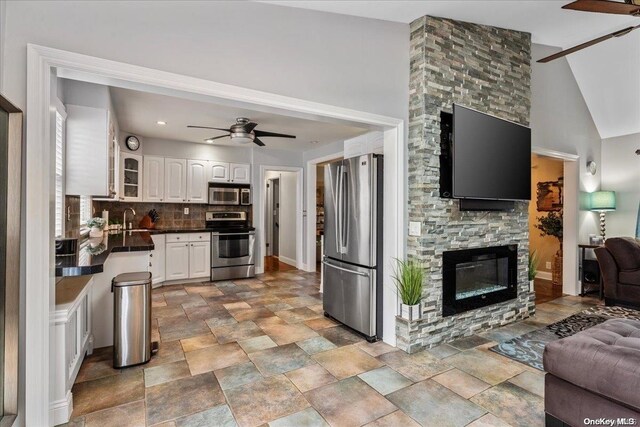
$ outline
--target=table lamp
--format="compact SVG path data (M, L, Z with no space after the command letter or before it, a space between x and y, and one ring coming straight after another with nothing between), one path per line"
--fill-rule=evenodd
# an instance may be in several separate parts
M616 207L616 197L614 191L596 191L590 194L590 210L594 211L599 212L600 216L600 234L604 242L605 236L605 212L610 211L615 211Z

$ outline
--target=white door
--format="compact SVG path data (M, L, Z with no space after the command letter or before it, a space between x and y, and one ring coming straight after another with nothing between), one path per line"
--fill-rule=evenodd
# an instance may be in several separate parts
M165 235L153 235L152 238L154 245L154 250L150 251L149 270L152 274L152 283L155 285L165 281Z
M208 166L209 161L193 160L188 160L187 169L187 202L194 203L206 203L207 199L208 177L207 178Z
M141 201L141 190L143 181L142 176L143 163L142 156L125 153L121 155L120 199L120 200L127 201Z
M162 202L164 198L164 176L165 170L164 159L163 157L149 156L144 156L143 173L143 202Z
M166 243L165 264L165 268L166 280L172 280L185 279L189 277L189 243L185 242Z
M231 182L241 184L250 184L250 164L236 164L232 163L230 166L230 170L231 176L230 178Z
M230 177L229 163L214 161L208 161L209 167L209 182L228 182Z
M202 278L210 276L210 242L191 242L189 249L189 278Z
M185 159L175 159L165 158L165 194L164 201L178 203L186 202L187 198L186 196L187 162Z

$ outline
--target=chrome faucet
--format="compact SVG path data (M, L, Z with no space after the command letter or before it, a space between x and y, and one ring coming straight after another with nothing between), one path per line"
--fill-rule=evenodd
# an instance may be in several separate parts
M127 225L126 218L127 211L131 211L131 212L135 217L136 213L134 209L130 207L128 207L124 210L123 215L123 230L125 230L127 229ZM132 226L129 228L133 228Z

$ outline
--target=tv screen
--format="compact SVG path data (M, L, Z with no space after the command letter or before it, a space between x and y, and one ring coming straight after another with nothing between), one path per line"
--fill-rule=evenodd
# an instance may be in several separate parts
M453 111L453 197L492 200L531 200L531 130L527 127L454 104Z

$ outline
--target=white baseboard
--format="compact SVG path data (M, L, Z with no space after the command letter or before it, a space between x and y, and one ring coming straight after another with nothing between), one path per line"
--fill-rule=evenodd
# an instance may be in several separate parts
M280 261L287 264L297 268L297 263L295 259L293 259L280 255L278 257L279 261Z
M537 271L536 277L537 279L548 280L552 280L552 273L550 272L545 272L539 271L538 273Z
M68 391L65 399L58 400L50 403L50 420L52 420L54 426L67 423L70 419L73 409L73 396L71 392L72 391Z

